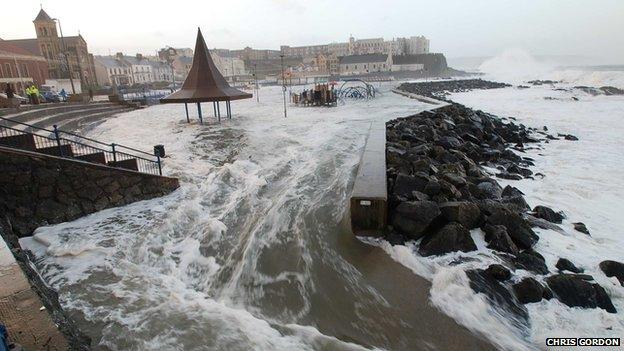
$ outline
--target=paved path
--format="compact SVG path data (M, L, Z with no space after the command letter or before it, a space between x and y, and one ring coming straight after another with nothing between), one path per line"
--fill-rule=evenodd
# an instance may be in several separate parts
M31 289L27 278L14 258L3 239L0 236L0 322L7 327L11 341L20 344L26 350L68 350L68 345L66 339L59 331L36 293Z

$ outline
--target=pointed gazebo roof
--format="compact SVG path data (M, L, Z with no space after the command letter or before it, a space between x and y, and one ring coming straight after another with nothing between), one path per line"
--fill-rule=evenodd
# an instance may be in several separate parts
M163 103L195 103L204 102L227 101L250 98L252 95L232 87L227 82L218 70L214 63L207 47L200 29L198 28L195 50L191 68L180 90L160 100Z

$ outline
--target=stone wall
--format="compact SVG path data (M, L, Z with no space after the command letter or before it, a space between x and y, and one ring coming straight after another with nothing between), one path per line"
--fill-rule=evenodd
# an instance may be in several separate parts
M72 220L97 211L165 195L179 187L178 179L140 173L133 171L112 168L101 165L87 163L73 159L69 159L0 147L0 210L2 217L7 219L16 235L20 237L28 236L39 226Z

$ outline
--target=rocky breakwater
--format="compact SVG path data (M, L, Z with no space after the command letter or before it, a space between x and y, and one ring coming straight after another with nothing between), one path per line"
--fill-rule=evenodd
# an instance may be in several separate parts
M543 256L533 248L540 238L532 228L538 227L557 230L564 215L545 206L529 207L521 191L513 186L502 187L495 178L514 179L538 177L530 169L534 160L521 155L523 150L533 144L553 139L543 131L503 120L493 115L450 102L448 106L387 122L387 172L389 203L389 228L386 240L395 245L414 240L419 254L423 256L443 255L454 252L471 252L479 250L473 238L482 234L488 253L496 256L498 262L485 269L472 269L465 272L474 291L485 295L493 305L507 312L517 323L528 324L528 313L523 304L554 298L569 306L603 309L613 314L616 310L604 288L593 281L593 277L586 275L570 261L562 257L556 265L558 272L550 272ZM432 97L439 97L431 83L438 87L454 85L448 82L402 84L401 89ZM604 261L599 266L606 275L616 277L622 282L624 265L614 261ZM587 228L580 222L574 228L589 235ZM468 88L467 81L461 81L461 86ZM527 272L516 275L520 269Z
M445 98L451 93L456 92L463 92L478 89L495 89L499 88L510 87L511 85L504 83L494 82L481 79L463 79L461 80L446 80L434 81L423 83L404 83L399 86L398 89L409 93L420 95L436 99L451 102Z

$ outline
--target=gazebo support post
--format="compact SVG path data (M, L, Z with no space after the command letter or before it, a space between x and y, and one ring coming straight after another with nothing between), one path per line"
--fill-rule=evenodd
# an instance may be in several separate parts
M228 99L226 103L227 105L228 118L231 119L232 115L231 117L231 105L229 100Z
M188 104L186 103L184 103L185 107L186 117L188 123L190 123L189 115L188 110Z
M214 117L217 118L216 102L213 101L213 107L214 113Z
M201 124L203 124L203 122L201 106L200 102L197 103L198 114L200 121Z
M217 114L218 120L220 123L220 116L221 118L220 111L220 102L218 101L216 102L217 108Z

